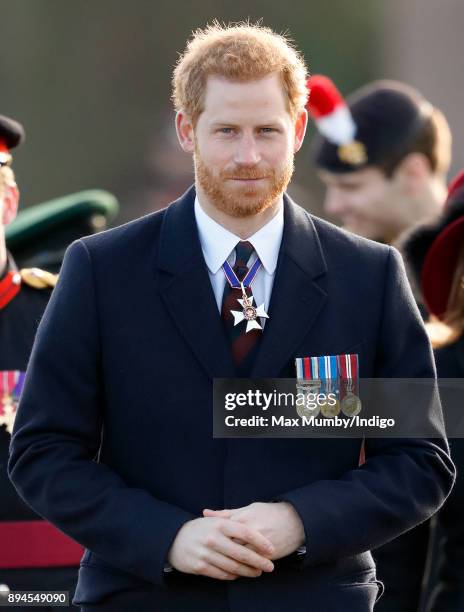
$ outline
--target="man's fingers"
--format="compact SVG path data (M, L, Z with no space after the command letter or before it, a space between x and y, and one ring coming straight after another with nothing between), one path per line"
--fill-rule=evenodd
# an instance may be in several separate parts
M204 509L202 514L206 517L217 517L228 518L232 515L233 511L228 509L218 510Z
M257 577L262 574L262 570L256 567L252 567L248 565L239 562L234 559L213 550L209 550L207 556L207 562L229 574L245 577Z
M260 555L253 550L239 544L225 537L219 540L214 548L219 553L232 560L234 564L238 564L244 567L250 567L256 570L268 572L272 572L274 568L273 563L268 559ZM235 572L233 565L227 568L230 571Z
M206 562L202 562L196 569L195 574L209 577L214 578L221 580L235 580L238 576L223 570L216 566Z
M234 520L224 521L221 527L221 530L223 534L230 538L234 538L252 545L255 550L259 553L262 553L266 556L271 556L274 554L275 550L271 542L258 531Z

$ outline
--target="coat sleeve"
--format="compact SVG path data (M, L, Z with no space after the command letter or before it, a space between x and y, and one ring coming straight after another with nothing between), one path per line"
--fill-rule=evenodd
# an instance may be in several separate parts
M183 523L195 517L188 512L155 498L144 490L127 486L116 473L98 461L102 430L103 397L100 372L100 351L98 315L90 255L84 241L76 241L68 248L59 279L38 330L14 427L10 450L9 475L19 494L35 511L78 542L112 564L145 580L163 585L163 568L170 545Z
M302 567L334 560L377 548L430 517L443 503L453 485L455 473L444 431L442 415L439 408L440 414L423 412L418 418L423 418L429 432L431 425L436 433L430 439L394 438L369 438L365 442L366 461L361 467L348 471L339 479L318 481L280 495L278 499L292 504L303 522L306 538L307 552ZM401 258L397 251L390 247L386 263L382 315L379 325L376 364L376 378L435 378L435 369L429 342L407 280ZM435 403L431 410L438 410Z

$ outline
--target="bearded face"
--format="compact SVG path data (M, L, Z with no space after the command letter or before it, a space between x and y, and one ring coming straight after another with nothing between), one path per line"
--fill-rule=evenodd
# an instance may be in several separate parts
M251 167L234 164L223 168L210 168L204 161L196 145L194 158L196 179L211 203L219 210L233 217L244 218L258 214L264 211L276 201L286 189L291 179L294 169L294 160L291 151L282 161L279 165L273 166L261 163Z
M190 121L188 116L181 113L177 116L178 135L184 150L194 153L195 177L199 193L219 211L235 218L244 218L258 215L277 202L291 180L294 167L294 155L301 145L306 127L306 113L301 111L296 118L289 112L288 101L279 76L273 73L255 81L232 81L220 76L209 76L206 88L203 108L195 122Z

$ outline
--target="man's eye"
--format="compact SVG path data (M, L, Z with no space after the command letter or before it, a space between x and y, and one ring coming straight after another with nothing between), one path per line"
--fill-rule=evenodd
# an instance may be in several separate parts
M233 129L229 127L223 127L225 128L220 128L218 131L221 133L225 134L229 134L232 133Z
M265 127L261 128L261 131L265 133L272 133L276 131L274 128L268 127Z

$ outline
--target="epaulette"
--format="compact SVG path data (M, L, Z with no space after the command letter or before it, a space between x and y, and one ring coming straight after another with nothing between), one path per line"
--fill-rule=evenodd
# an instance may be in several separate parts
M42 270L38 268L25 268L20 270L21 280L26 284L32 287L37 289L52 288L56 285L58 279L58 275Z

